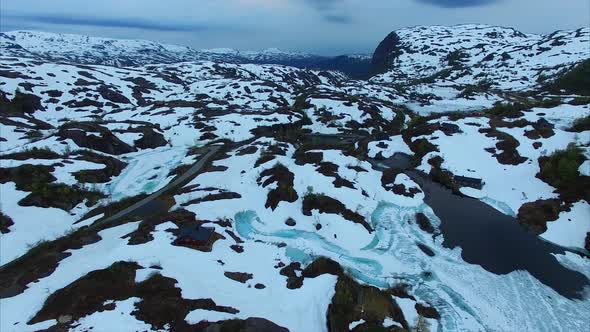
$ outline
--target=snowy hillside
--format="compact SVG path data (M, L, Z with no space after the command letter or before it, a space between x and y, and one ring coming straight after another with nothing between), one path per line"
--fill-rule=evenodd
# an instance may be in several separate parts
M141 41L126 41L26 32L1 34L0 69L0 331L355 331L487 331L583 331L590 323L590 204L590 95L560 91L586 78L588 29L545 36L524 35L510 29L479 26L405 28L397 32L399 51L385 72L367 81L352 80L340 72L300 69L290 66L225 61L232 57L251 57L251 61L268 61L269 56L302 56L271 50L261 53L245 53L227 49L201 51ZM496 80L495 86L465 91L470 84L484 78ZM536 72L541 68L558 90L536 83ZM455 67L446 60L454 49L467 53ZM513 80L519 69L535 83ZM419 80L450 68L448 76Z
M426 80L443 83L448 82L475 85L481 82L487 82L500 89L521 90L531 88L565 70L570 69L572 65L590 57L590 28L582 28L572 31L560 31L547 35L524 34L513 29L481 25L460 25L452 27L434 26L422 26L395 31L385 39L377 50L373 60L373 69L381 74L372 79L379 82L408 83L419 80Z
M359 70L364 70L363 75L367 71L370 55L344 55L340 57L331 57L292 52L286 52L273 48L260 51L241 51L229 48L196 50L189 47L164 44L143 40L113 39L70 34L61 34L31 31L0 32L0 46L5 52L4 56L26 56L39 58L50 61L114 66L118 67L135 66L150 64L174 63L190 61L211 61L227 63L277 64L294 66L301 68L340 70L355 75L359 75ZM342 64L343 58L348 60L346 64Z

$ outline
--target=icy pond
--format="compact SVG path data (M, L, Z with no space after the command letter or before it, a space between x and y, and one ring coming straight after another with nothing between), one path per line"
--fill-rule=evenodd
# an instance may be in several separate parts
M462 257L466 262L479 265L488 271L497 274L506 274L518 270L525 270L537 279L567 298L578 298L585 285L589 285L589 280L581 273L568 269L559 263L553 254L563 254L564 250L559 247L543 241L533 234L521 227L516 219L503 213L476 199L455 195L449 190L429 180L415 172L407 172L422 188L425 192L425 201L434 211L441 221L440 229L444 239L443 246L450 248L460 247L462 251Z
M425 192L424 202L412 205L397 204L393 202L381 202L368 218L374 230L371 241L360 246L356 243L336 243L331 237L323 237L316 232L299 229L282 229L276 226L275 220L260 218L255 211L243 211L235 214L235 230L241 238L262 242L282 248L291 260L306 264L323 255L340 263L349 274L359 281L382 288L392 287L399 284L411 285L412 293L422 300L436 306L442 317L437 331L458 330L509 330L514 321L495 321L489 317L503 317L513 315L515 306L524 307L518 313L531 319L536 331L576 330L586 322L577 315L570 320L544 319L547 315L573 315L590 307L584 294L590 283L585 275L571 269L582 268L564 258L562 248L543 241L522 228L515 219L476 199L455 195L449 190L412 171L405 171ZM424 213L440 231L439 237L422 231L413 223L416 213ZM426 247L433 255L428 255L419 247Z

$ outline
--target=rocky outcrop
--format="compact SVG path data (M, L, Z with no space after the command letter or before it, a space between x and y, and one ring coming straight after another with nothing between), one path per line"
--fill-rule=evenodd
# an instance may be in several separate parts
M132 313L137 319L149 324L155 329L160 330L167 326L167 330L176 331L182 331L195 330L185 320L186 315L193 310L200 309L233 314L239 313L238 309L217 305L212 299L184 299L175 279L165 277L158 273L153 273L147 280L137 283L135 280L136 272L144 267L132 262L116 262L108 268L91 272L50 295L45 302L42 308L28 323L32 324L52 319L57 320L57 324L49 330L63 331L68 330L70 324L80 318L99 311L114 310L115 304L111 301L120 301L133 297L139 298ZM237 326L246 326L250 328L258 326L266 328L266 331L288 331L280 328L268 329L277 326L269 322L260 320L246 324L242 321ZM233 331L259 331L250 329L229 329ZM217 331L215 328L209 331Z
M138 128L141 130L142 136L140 139L134 141L135 146L140 149L157 148L157 147L166 146L167 142L164 136L160 133L156 132L153 128L145 126Z
M261 173L258 182L262 187L266 187L276 182L277 188L270 190L267 196L267 201L264 207L275 210L278 205L281 201L292 203L296 201L299 197L294 188L294 174L287 169L284 165L278 164L273 167L262 172Z
M321 194L307 194L303 199L302 213L307 216L312 216L312 210L318 210L318 212L328 214L337 214L348 220L361 225L370 233L372 233L373 229L363 216L358 213L348 209L346 207L343 203L331 197Z
M237 272L224 272L224 276L228 278L241 283L245 283L249 280L253 278L253 275L249 273Z
M396 32L392 32L379 44L374 53L371 62L370 69L370 73L373 75L381 74L389 70L393 64L395 59L401 54L400 42L400 38Z
M86 122L71 122L61 126L57 134L62 140L69 139L74 141L78 146L95 150L110 154L117 155L133 152L137 151L137 150L119 139L108 129L96 123Z
M289 330L263 318L249 318L245 320L230 320L213 323L208 325L203 331L206 332L219 332L223 331L242 332L289 332Z
M130 100L126 97L120 93L105 85L101 85L97 90L103 98L114 103L121 104L131 104Z
M80 182L85 183L105 183L110 181L112 177L118 176L127 165L127 164L115 158L102 155L89 151L81 151L76 159L97 163L104 164L105 168L101 169L81 170L73 173L74 177Z

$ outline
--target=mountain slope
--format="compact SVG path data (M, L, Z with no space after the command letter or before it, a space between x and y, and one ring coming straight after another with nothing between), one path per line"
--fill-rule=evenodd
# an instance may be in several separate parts
M372 61L372 72L377 75L371 80L378 82L409 83L418 81L449 82L475 85L483 81L491 83L494 87L511 90L528 89L590 57L590 29L584 27L574 31L558 31L549 35L524 34L513 29L481 25L460 25L451 27L437 26L422 26L394 31L377 48Z

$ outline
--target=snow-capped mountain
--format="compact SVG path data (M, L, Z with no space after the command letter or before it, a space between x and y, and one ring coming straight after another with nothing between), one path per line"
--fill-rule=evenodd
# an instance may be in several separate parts
M310 62L313 56L278 51L244 52L231 49L200 50L155 43L26 32L1 34L0 52L0 331L5 332L38 331L204 331L332 332L393 331L584 331L590 324L590 258L590 93L584 83L588 80L587 29L544 36L525 35L510 29L482 26L404 28L389 36L378 48L372 61L383 71L369 80L355 80L337 71L314 70L276 64L242 63L285 59ZM541 67L544 74L556 72L545 82L515 83L516 69L530 75ZM339 61L366 60L366 56L347 56ZM496 84L472 85L496 77Z
M147 64L174 63L192 61L212 61L226 63L278 64L304 68L323 70L339 70L354 75L365 74L370 60L370 55L346 55L335 57L321 56L304 53L286 52L273 48L260 51L241 51L230 48L197 50L190 47L165 44L142 40L113 39L71 34L63 34L29 31L0 32L0 46L4 51L6 56L24 56L35 57L51 61L115 66L120 67L138 66Z
M590 57L590 28L582 28L571 31L559 31L546 35L525 34L514 29L482 25L459 25L450 27L440 26L421 26L397 30L388 35L377 48L372 60L372 72L378 75L372 79L379 82L408 83L420 81L445 82L476 85L480 82L488 82L501 89L524 89L532 87L568 69L577 63Z

